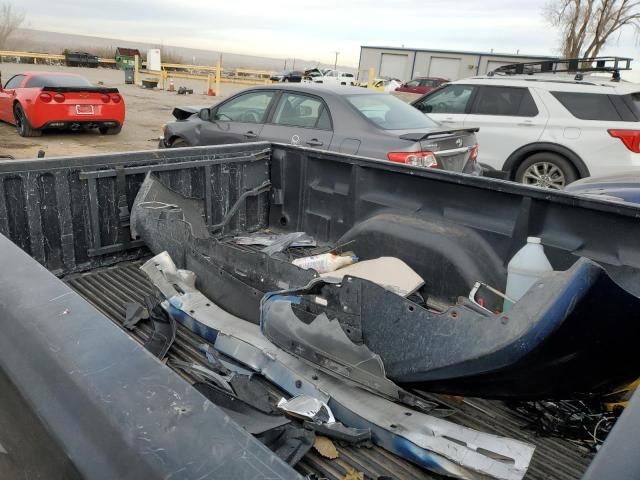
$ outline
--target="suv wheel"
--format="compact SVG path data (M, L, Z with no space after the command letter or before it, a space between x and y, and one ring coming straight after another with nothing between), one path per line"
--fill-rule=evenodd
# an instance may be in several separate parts
M547 188L561 190L567 185L578 179L578 176L572 164L566 158L554 153L541 152L529 156L518 168L515 175L515 180L520 183Z

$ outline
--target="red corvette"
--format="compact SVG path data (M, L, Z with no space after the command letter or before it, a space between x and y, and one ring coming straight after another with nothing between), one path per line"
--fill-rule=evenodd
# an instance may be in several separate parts
M14 124L19 134L24 137L40 136L43 129L66 129L77 130L85 128L98 128L102 134L118 134L121 130L125 117L125 103L117 88L96 87L83 77L74 74L43 72L26 72L14 76L8 80L4 87L0 87L0 120Z

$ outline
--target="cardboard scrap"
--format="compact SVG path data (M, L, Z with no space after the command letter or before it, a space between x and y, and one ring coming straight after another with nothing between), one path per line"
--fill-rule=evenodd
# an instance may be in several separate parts
M346 474L343 478L342 480L364 480L364 476L363 472L359 472L351 468L349 468Z
M362 278L373 282L402 296L406 297L421 287L425 282L417 273L402 260L394 257L382 257L375 259L362 261L339 269L338 270L321 274L321 277L337 281L341 281L344 276L348 275L354 277Z
M333 442L329 438L324 436L317 435L313 447L318 453L324 457L332 460L338 458L339 454Z

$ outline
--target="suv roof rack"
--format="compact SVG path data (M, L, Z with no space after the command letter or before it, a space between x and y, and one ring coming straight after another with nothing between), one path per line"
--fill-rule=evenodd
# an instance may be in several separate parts
M593 57L591 58L552 59L533 62L519 63L501 66L490 72L486 75L491 76L496 74L509 75L530 75L543 73L548 74L568 72L569 73L576 73L575 80L579 81L583 79L583 73L600 72L612 72L612 81L619 81L620 77L619 70L631 70L631 65L632 58L620 57Z

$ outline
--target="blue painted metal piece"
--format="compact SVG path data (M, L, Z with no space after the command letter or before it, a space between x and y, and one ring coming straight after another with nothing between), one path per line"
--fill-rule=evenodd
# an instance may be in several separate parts
M176 320L209 338L215 338L213 346L218 351L256 371L291 395L308 395L328 403L337 420L350 427L371 429L374 443L423 467L442 474L463 479L477 479L491 477L508 480L520 480L525 473L532 456L534 447L518 441L479 432L427 415L350 385L322 372L275 346L262 335L258 326L225 312L195 289L190 281L182 282L191 272L178 271L166 252L148 261L141 268L168 299L162 304ZM495 457L507 459L497 462ZM179 285L179 292L173 285Z

